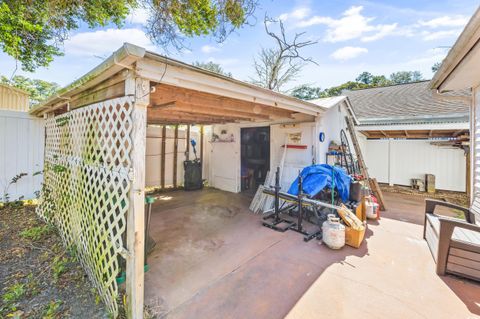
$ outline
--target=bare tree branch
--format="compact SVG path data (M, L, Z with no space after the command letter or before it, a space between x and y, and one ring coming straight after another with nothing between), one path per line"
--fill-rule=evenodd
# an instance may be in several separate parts
M254 67L257 79L253 79L253 83L279 92L285 84L292 80L298 75L302 68L307 63L311 63L318 64L310 57L305 57L300 53L300 49L316 44L318 41L299 41L305 32L295 34L294 38L290 41L287 39L284 25L282 21L273 19L265 16L264 21L265 32L274 39L277 47L268 49L262 48L254 62ZM278 23L280 31L279 35L269 29L269 25Z

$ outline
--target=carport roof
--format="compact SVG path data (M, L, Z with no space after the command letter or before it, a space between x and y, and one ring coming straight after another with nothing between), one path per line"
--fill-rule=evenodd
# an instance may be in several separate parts
M153 52L146 51L144 48L126 43L94 69L61 90L44 102L31 109L30 113L38 116L65 106L69 101L73 101L81 94L110 79L125 69L133 70L137 76L150 80L153 85L163 84L177 87L183 89L215 94L221 97L239 100L264 107L276 108L315 116L322 114L326 109L318 105L248 83L214 73Z
M435 97L433 92L429 89L429 81L420 81L420 82L365 89L349 91L343 92L349 99L353 109L361 125L415 124L428 123L445 123L468 122L469 105L464 102L457 100L446 100ZM456 91L448 93L451 96L469 96L469 91Z

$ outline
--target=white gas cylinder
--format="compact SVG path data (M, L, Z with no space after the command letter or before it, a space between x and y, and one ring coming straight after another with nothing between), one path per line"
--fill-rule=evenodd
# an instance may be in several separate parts
M340 223L340 219L333 214L329 214L326 221L322 224L322 240L329 248L334 249L338 249L342 248L345 244L345 226Z
M366 215L367 218L372 219L377 219L377 214L378 204L372 201L367 201L365 205Z

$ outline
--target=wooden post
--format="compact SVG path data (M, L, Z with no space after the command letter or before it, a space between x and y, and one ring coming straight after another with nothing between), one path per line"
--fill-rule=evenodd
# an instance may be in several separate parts
M165 168L166 148L166 125L164 125L162 129L161 154L161 173L160 171L161 177L161 188L164 189L165 187Z
M185 153L187 162L189 160L190 146L190 126L188 123L187 128L187 133L186 140L187 144L186 145L186 151Z
M204 143L204 127L203 124L200 128L200 160L203 167L203 161Z
M470 150L470 148L468 148L468 150L465 155L466 159L466 190L467 198L471 199L470 198L471 190L470 184L471 185L470 181L471 173Z
M131 319L143 319L144 293L144 240L145 236L144 231L145 228L144 219L145 160L146 138L147 114L147 108L149 101L150 84L148 80L134 77L132 72L125 81L125 94L135 96L135 101L132 112L132 122L133 126L131 134L132 140L131 160L132 164L132 179L129 199L130 201L127 216L127 242L126 277L127 317Z
M177 169L178 143L178 125L175 126L174 137L174 145L173 164L173 187L176 188L177 188Z

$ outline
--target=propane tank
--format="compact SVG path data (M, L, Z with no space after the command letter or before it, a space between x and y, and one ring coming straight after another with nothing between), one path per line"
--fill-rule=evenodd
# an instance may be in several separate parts
M345 244L345 226L341 224L339 218L332 214L327 214L327 220L323 223L322 228L322 240L329 248L334 249L338 249L342 248Z
M377 214L378 204L377 204L371 200L370 201L366 201L365 205L366 213L366 217L369 219L377 219Z

